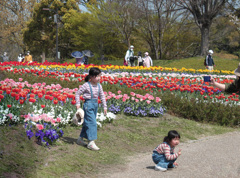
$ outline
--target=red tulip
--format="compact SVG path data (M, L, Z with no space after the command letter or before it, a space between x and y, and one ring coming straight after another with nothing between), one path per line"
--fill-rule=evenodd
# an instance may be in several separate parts
M29 102L33 102L32 103L36 102L36 99L34 98L29 98Z
M19 101L21 105L22 104L24 103L24 100L21 100Z
M71 103L73 105L77 104L76 103L76 100L72 100Z
M4 97L5 96L0 94L0 99L3 99Z

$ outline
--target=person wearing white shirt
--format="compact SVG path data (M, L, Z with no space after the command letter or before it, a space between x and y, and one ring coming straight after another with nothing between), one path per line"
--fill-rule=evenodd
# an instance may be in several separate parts
M143 53L145 54L144 61L144 67L148 67L153 66L153 63L151 57L150 57L148 52Z
M134 47L132 44L129 49L127 51L125 56L125 60L128 64L128 66L134 66L134 50L133 52ZM130 60L131 59L133 60Z
M22 62L23 57L21 53L20 53L18 57L18 62Z

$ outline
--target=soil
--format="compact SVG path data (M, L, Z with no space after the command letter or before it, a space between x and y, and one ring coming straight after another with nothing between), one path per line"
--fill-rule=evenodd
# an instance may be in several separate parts
M152 152L147 152L143 153L130 157L126 158L126 164L112 167L99 173L96 177L117 178L139 178L141 177L148 178L160 176L167 177L184 177L188 178L193 177L201 178L216 177L229 177L234 178L240 177L240 164L239 160L240 150L240 132L232 132L216 136L212 136L208 137L198 140L190 141L185 143L181 143L176 149L176 152L180 147L182 150L182 155L178 158L177 163L180 165L176 168L170 169L166 172L154 171L154 164L151 157Z

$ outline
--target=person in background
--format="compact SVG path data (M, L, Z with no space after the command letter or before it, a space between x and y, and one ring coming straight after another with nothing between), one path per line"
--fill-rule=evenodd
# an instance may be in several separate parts
M76 60L76 64L80 65L81 63L81 65L84 64L84 57L80 58L75 58Z
M214 65L215 67L214 62L212 55L213 55L213 50L209 50L208 53L208 55L206 57L206 67L209 71L213 71L213 67Z
M143 62L144 66L144 67L148 67L153 66L153 62L151 58L152 57L150 57L148 52L143 53L145 54L145 56L143 60L144 60L144 64Z
M132 66L134 63L134 49L133 51L134 47L132 44L129 49L127 51L125 57L125 61L127 62L128 66ZM130 60L131 57L131 62Z
M3 60L3 62L8 62L9 61L9 57L7 56L7 52L3 52L5 53L1 56Z
M143 66L143 62L142 53L140 50L138 53L138 66Z
M84 65L88 65L88 56L84 56L83 60L84 64Z
M236 76L236 77L235 81L230 84L223 84L216 82L214 78L211 77L211 83L209 83L215 87L219 88L220 90L230 94L233 93L240 92L240 64L239 62L238 66L237 70L236 68L234 72Z
M168 168L173 168L179 165L176 163L176 159L181 155L181 149L176 153L174 153L174 149L180 142L180 135L177 131L173 130L172 130L168 132L168 136L167 136L163 139L163 143L159 144L153 151L152 157L153 161L156 165L155 166L155 170L158 171L167 171Z
M93 141L97 139L97 124L96 119L98 108L98 97L100 97L102 104L104 108L104 115L108 114L107 113L107 106L105 97L102 86L101 86L100 82L101 74L101 70L98 68L94 67L89 70L89 74L85 77L85 82L79 89L76 93L75 97L76 101L76 106L78 110L80 107L80 95L81 97L81 94L85 101L83 106L84 114L84 120L82 129L79 137L76 143L82 146L87 146L87 148L91 150L98 151L100 148L96 146L95 141ZM88 140L88 144L84 142L83 138L87 139Z
M27 55L25 57L23 62L27 62L31 63L32 61L32 56L30 55L30 51L27 51Z
M18 62L22 62L23 58L24 58L21 53L20 53L18 57Z

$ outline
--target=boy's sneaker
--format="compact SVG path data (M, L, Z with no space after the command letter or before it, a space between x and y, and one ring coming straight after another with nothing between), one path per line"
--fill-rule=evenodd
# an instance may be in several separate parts
M162 171L163 172L168 170L165 168L163 168L159 166L155 165L155 171Z
M84 142L83 138L79 137L76 143L79 145L83 146L87 146L87 143Z
M96 146L95 142L94 141L90 141L88 145L87 146L88 149L96 151L100 150L100 148Z

